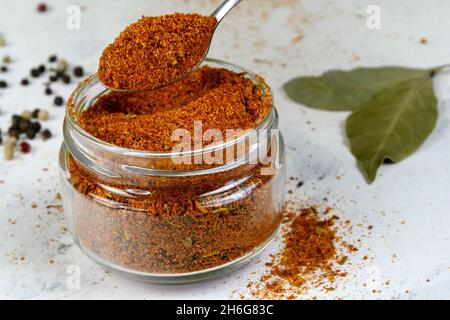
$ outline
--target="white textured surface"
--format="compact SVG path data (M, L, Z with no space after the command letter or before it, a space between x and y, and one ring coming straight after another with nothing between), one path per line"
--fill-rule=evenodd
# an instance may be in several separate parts
M335 204L336 213L362 225L354 234L367 234L366 227L373 224L373 233L363 240L359 253L352 258L348 270L352 276L343 280L333 293L317 293L318 298L450 298L450 139L449 82L443 74L436 83L440 99L440 117L437 129L418 152L400 164L383 167L374 185L366 184L344 142L342 127L347 114L322 112L301 107L287 100L281 89L282 83L295 76L318 73L333 68L349 68L361 65L402 65L423 67L448 63L450 58L448 2L436 0L422 1L418 0L376 1L382 9L382 30L371 31L366 28L366 8L373 1L359 0L245 0L220 27L210 55L237 63L264 75L273 87L282 127L288 146L288 176L299 176L306 183L299 190L290 185L297 197L319 203L326 196ZM51 99L42 94L43 88L39 81L24 89L17 84L31 67L45 60L50 53L56 53L94 72L101 49L122 29L142 14L155 15L177 11L208 13L221 1L159 1L153 0L49 1L52 11L41 16L35 12L36 1L0 1L0 31L8 39L8 46L0 49L0 57L9 53L15 60L9 73L0 75L11 83L11 88L0 91L0 127L5 131L12 113L37 107L46 108L51 111L51 120L47 125L56 135L50 142L33 141L32 155L19 156L12 162L0 161L0 298L64 298L189 299L238 297L234 292L245 294L247 279L255 279L251 272L264 270L263 265L254 263L224 278L192 285L165 286L136 283L106 272L80 253L65 230L65 219L54 209L46 209L58 191L57 151L60 143L63 111L52 106ZM66 6L74 2L85 5L81 30L71 31L66 30ZM81 268L81 289L67 288L67 267L74 264ZM383 283L388 280L390 285L364 285L373 273L378 274ZM67 97L73 87L53 86L57 92ZM422 37L428 38L428 45L419 44ZM303 34L305 38L298 42L291 40ZM275 246L271 246L261 257L266 257ZM365 263L361 257L366 254L371 258ZM30 208L34 201L38 208Z

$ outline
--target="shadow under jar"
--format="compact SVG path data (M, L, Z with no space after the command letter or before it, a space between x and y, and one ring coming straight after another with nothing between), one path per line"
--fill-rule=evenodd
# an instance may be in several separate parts
M102 96L109 93L93 75L78 86L69 101L64 124L64 139L59 158L61 171L63 204L70 231L81 250L95 261L108 268L141 280L164 283L178 283L202 280L223 274L247 262L265 247L274 236L281 222L284 208L285 176L284 143L278 131L278 117L274 106L256 129L246 131L232 140L190 151L172 152L150 152L128 149L110 144L96 138L83 129L78 121L79 116ZM225 68L243 75L253 81L258 90L270 90L259 82L257 76L237 66L217 60L208 59L205 63L213 67ZM195 159L205 159L218 154L227 155L222 162L206 164Z

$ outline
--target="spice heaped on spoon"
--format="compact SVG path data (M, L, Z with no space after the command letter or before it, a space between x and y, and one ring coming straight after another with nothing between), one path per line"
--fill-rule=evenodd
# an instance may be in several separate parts
M103 85L113 90L122 91L140 91L157 89L182 78L197 68L205 58L209 49L213 34L218 24L241 0L227 0L210 16L177 13L158 17L143 17L126 28L104 51L99 63L98 76Z

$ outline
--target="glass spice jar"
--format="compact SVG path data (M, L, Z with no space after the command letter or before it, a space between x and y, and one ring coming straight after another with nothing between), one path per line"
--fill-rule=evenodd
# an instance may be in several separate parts
M231 140L191 151L171 152L150 152L128 149L109 144L87 133L80 125L77 119L82 112L94 104L97 99L109 92L99 82L97 76L93 75L78 86L69 101L64 124L64 140L59 157L61 175L63 206L70 232L82 251L99 264L133 278L160 283L178 283L196 281L217 276L243 265L268 245L280 226L284 208L285 176L285 159L284 142L278 131L278 118L276 110L273 106L264 120L253 130L249 130ZM240 67L217 60L207 59L205 64L230 70L242 74L253 81L258 90L271 90L260 83L256 75ZM195 160L218 154L232 155L221 162L206 164Z

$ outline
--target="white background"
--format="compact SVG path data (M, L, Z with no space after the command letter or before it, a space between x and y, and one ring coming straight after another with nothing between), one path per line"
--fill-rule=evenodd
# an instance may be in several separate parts
M314 292L301 298L315 296L326 299L343 298L450 298L450 168L449 83L445 74L436 79L436 87L439 97L440 118L436 129L420 150L402 163L383 167L375 184L367 185L345 143L342 127L347 114L316 111L297 105L286 98L281 88L283 83L294 76L316 74L334 68L345 69L360 66L396 65L426 67L450 63L450 24L447 1L288 0L245 0L219 27L209 56L237 63L263 75L273 87L281 125L288 147L288 176L300 177L305 185L297 190L293 182L287 187L295 192L293 196L310 203L322 204L326 196L338 215L352 220L356 228L350 241L365 235L359 250L347 266L350 276L338 283L338 290L331 292ZM50 110L51 120L44 125L52 129L55 138L47 142L32 141L33 154L19 155L11 162L0 161L0 298L31 298L224 299L248 295L246 284L264 270L263 264L254 262L227 277L191 285L167 286L137 283L107 272L84 256L74 244L66 231L64 216L46 205L60 203L54 199L59 189L58 180L57 151L62 140L61 129L64 110L51 105L52 98L43 95L43 80L34 81L30 87L24 88L18 84L32 67L46 60L50 53L55 53L73 63L83 65L89 73L95 72L101 50L126 26L142 15L158 15L177 11L209 14L221 0L163 1L150 0L48 1L51 10L45 14L36 14L37 1L0 1L0 31L8 42L8 46L0 49L0 57L9 53L14 60L9 73L0 75L10 83L10 88L0 91L0 127L6 132L12 114L38 107ZM66 7L71 4L83 5L81 30L69 31L66 27ZM366 26L366 9L369 4L378 4L382 11L382 30L368 30ZM81 273L81 289L67 288L67 268L73 265L79 266ZM66 98L74 88L74 84L70 86L56 85L52 88ZM260 257L263 261L275 250L278 240ZM427 38L428 44L420 44L421 38ZM368 225L373 225L372 234L368 234ZM362 261L363 255L368 255L370 260ZM376 282L370 281L374 274Z

